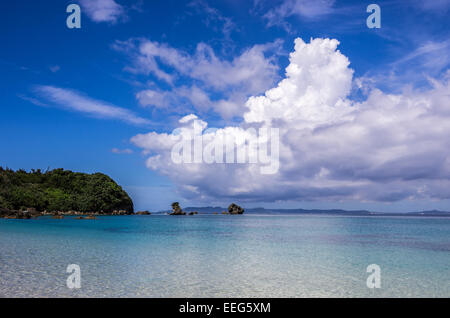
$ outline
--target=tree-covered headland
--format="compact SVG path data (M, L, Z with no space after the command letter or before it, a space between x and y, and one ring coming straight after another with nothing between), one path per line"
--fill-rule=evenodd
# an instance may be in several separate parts
M113 180L107 175L100 173L89 174L74 172L62 169L56 169L43 172L39 169L28 172L24 170L19 170L15 171L7 168L0 167L0 208L10 210L24 210L32 208L38 211L57 212L63 212L74 211L86 213L99 213L110 214L114 211L121 211L129 214L133 213L133 202L127 193Z

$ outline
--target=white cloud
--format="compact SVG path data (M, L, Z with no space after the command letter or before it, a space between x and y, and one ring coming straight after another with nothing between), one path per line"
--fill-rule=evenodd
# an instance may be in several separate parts
M169 93L162 91L148 89L139 92L135 95L140 105L145 106L153 106L157 108L166 108L170 106L172 97Z
M193 120L198 119L198 117L197 116L193 114L190 114L185 116L179 120L179 123L183 123L181 124L187 123Z
M59 71L60 70L60 66L56 65L52 65L54 66L50 66L49 69L52 73L55 73Z
M126 18L126 12L124 7L113 0L79 0L82 7L82 12L86 12L87 15L95 22L102 22L117 23L121 19Z
M290 56L290 63L286 70L286 78L263 95L249 98L247 105L249 109L243 116L243 124L237 127L225 127L216 131L207 131L205 138L213 140L222 132L241 136L249 126L280 128L280 168L276 175L261 175L258 164L174 164L171 160L171 150L176 135L155 132L134 136L131 141L148 153L147 166L171 178L185 197L201 200L236 199L243 201L316 200L348 200L384 202L403 200L428 199L437 200L450 198L450 103L450 76L432 81L432 89L418 91L410 90L402 94L387 94L374 88L364 102L356 102L349 99L353 72L349 67L349 60L337 50L338 41L327 39L314 39L308 44L297 38L294 51ZM183 121L181 129L189 129L193 116Z
M213 107L214 102L210 98L206 92L194 84L193 86L189 87L184 86L179 88L175 90L175 94L180 97L185 98L193 105L194 105L196 109L202 111L206 111Z
M128 148L124 149L114 148L110 150L112 151L110 152L117 154L132 154L133 152L134 151Z
M96 100L69 89L62 88L51 86L36 86L35 89L36 93L47 100L64 108L83 113L100 118L109 119L117 119L131 124L140 125L147 125L152 123L148 120L136 115L130 110L109 104L103 101Z
M348 68L349 60L337 50L338 40L316 39L307 44L298 38L295 43L295 50L290 56L290 64L286 69L286 78L279 83L277 87L267 91L264 96L252 97L248 100L247 105L250 110L243 116L247 123L264 122L270 125L271 121L279 119L288 122L295 121L297 126L312 127L318 123L328 123L341 117L345 113L351 111L345 98L350 93L353 71Z
M146 89L138 92L136 95L139 104L145 107L153 107L163 109L167 109L176 105L180 105L187 102L195 106L196 109L204 111L208 110L213 106L214 102L211 100L206 92L194 84L192 87L182 86L175 88L170 91L167 91L155 89Z
M180 99L187 100L195 108L200 111L207 111L211 108L224 117L229 118L242 115L245 110L244 104L248 96L261 93L272 85L277 77L278 68L271 57L266 57L265 53L275 50L281 45L279 41L263 45L256 45L245 50L239 55L231 60L219 58L209 45L202 43L198 44L194 53L190 54L182 50L173 48L163 43L141 39L122 42L118 41L112 46L117 50L125 52L131 57L133 65L126 68L131 72L152 75L158 79L172 86L172 90L164 92L160 91L148 90L138 93L137 98L142 105L152 105L160 108L180 103ZM190 81L191 85L177 85L176 81L181 78ZM210 98L211 93L222 94L223 98Z
M281 5L271 9L262 16L268 21L268 26L279 25L283 26L289 30L289 25L285 22L285 19L291 16L297 16L301 18L314 19L328 15L333 12L334 0L283 0Z

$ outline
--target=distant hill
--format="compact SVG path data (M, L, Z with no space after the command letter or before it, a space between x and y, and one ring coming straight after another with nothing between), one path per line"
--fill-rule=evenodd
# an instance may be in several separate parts
M327 210L315 209L274 209L258 207L259 208L245 208L245 215L246 214L308 214L335 215L358 216L370 215L389 216L446 216L450 217L450 212L436 210L415 212L396 213L388 212L373 212L365 210L353 210L331 209ZM227 208L223 207L188 207L182 209L187 212L197 211L202 214L214 213L215 212L227 211ZM161 211L162 214L170 211Z
M0 167L0 208L15 210L21 210L29 208L34 208L39 211L58 212L74 211L85 212L107 213L117 210L124 210L129 213L133 213L133 202L129 196L116 182L106 175L101 173L88 174L69 171L70 170L59 169L43 172L40 170L33 170L29 172L22 170L16 171Z

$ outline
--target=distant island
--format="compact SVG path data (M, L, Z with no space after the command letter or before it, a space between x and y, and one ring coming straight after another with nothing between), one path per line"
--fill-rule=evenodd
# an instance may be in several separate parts
M312 215L331 215L354 216L427 216L446 217L450 217L450 212L446 211L433 210L421 211L390 212L380 212L364 210L354 210L332 209L311 209L293 208L289 209L285 208L269 208L257 207L255 208L245 208L246 214L255 214L278 215L291 215L295 214ZM207 206L205 207L187 207L183 210L188 213L195 211L200 214L218 214L218 211L223 211L227 208L218 206ZM155 213L168 213L171 211L165 210Z
M89 174L74 172L62 169L56 169L43 172L39 169L28 172L24 170L13 170L0 167L0 216L7 217L25 218L47 214L60 215L68 214L79 215L84 214L107 215L120 215L133 214L134 210L133 203L128 194L113 180L107 175L100 173Z

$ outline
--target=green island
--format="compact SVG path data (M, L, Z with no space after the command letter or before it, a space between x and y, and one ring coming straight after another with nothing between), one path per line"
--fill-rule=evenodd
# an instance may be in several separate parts
M99 173L90 174L74 172L62 169L48 170L44 172L39 169L28 172L24 170L15 171L7 168L0 167L0 217L15 218L28 218L43 215L53 215L57 217L64 215L97 215L122 215L133 214L134 210L133 203L129 195L115 181L105 174Z
M79 219L94 219L99 215L151 215L150 211L139 211L135 213L133 203L129 196L115 181L105 174L100 173L88 174L61 169L48 170L44 172L39 169L28 172L22 169L16 171L0 166L0 218L21 219L28 219L48 215L56 219L61 219L65 216L75 216ZM172 212L166 214L175 215L197 215L197 211L184 212L177 201L172 206ZM233 203L222 214L235 215L244 213L244 209ZM211 214L219 214L217 211Z

